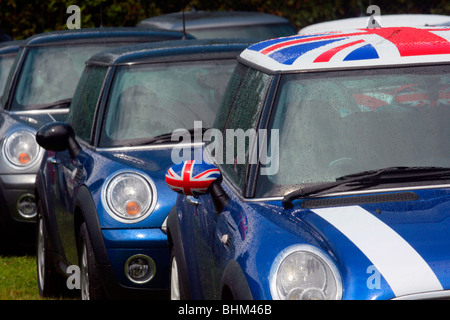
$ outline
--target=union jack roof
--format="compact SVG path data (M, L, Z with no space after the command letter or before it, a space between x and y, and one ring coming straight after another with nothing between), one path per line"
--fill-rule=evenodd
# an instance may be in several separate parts
M295 36L267 40L248 47L239 57L244 60L273 71L301 71L306 70L346 68L389 65L425 63L450 62L450 28L444 27L415 28L411 27L391 27L389 28L359 29L310 34L303 34Z

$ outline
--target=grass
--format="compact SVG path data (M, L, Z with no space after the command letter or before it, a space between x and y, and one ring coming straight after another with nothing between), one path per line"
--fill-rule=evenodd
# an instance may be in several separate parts
M36 257L32 255L22 255L14 256L0 256L0 300L40 300L37 281L36 266Z

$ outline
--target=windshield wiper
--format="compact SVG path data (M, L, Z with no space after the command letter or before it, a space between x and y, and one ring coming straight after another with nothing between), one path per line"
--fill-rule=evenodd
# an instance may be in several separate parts
M180 142L180 138L178 141L176 140L172 140L173 131L169 133L165 133L148 139L146 138L141 139L137 139L129 144L129 146L140 146L150 144L162 143L163 142ZM189 133L194 134L200 129L198 128L193 128L189 129L186 129ZM205 131L209 129L210 128L201 128L201 130L202 136Z
M66 108L70 106L72 99L70 98L68 99L64 99L56 101L51 103L38 105L34 105L33 108L34 109L39 109L37 110L46 109L53 109Z
M282 203L285 208L293 208L292 201L312 195L316 195L322 192L330 190L341 185L354 184L357 186L364 186L377 184L381 183L392 182L419 181L421 180L438 179L446 177L450 177L450 168L442 167L388 167L381 169L367 171L346 175L336 178L336 181L312 185L303 187L288 194L283 198Z

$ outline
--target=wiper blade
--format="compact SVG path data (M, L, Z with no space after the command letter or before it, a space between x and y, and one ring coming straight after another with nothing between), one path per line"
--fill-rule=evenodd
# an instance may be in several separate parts
M147 139L148 138L141 139L137 139L129 144L131 146L140 146L149 144L153 144L165 142L179 142L180 140L177 141L172 139L173 132L169 132L171 133L166 133ZM186 129L189 133L194 134L200 129L198 128L193 128L189 129ZM205 131L209 129L210 128L201 128L201 130L202 136Z
M407 181L418 181L424 179L450 177L450 168L442 167L389 167L387 168L360 172L339 177L333 182L327 182L303 187L288 194L283 198L282 203L285 208L293 208L292 201L312 195L316 195L322 192L327 191L339 186L354 183L365 186L382 182Z
M70 98L68 99L64 99L56 101L51 103L38 105L34 105L33 108L34 109L39 109L37 110L46 109L56 109L60 108L69 107L71 103L72 99Z
M381 169L375 170L366 171L342 176L336 179L338 181L345 181L345 180L361 178L362 179L367 178L379 180L415 180L422 178L438 177L442 177L450 174L450 168L446 167L438 167L434 166L424 167L422 166L418 167L414 167L400 166L398 167L389 167Z

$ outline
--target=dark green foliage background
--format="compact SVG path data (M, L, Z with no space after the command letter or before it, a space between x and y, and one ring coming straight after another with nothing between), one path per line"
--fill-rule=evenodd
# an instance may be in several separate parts
M154 1L142 0L95 0L89 1L37 0L0 0L0 27L15 39L22 39L34 34L48 31L66 29L66 20L71 15L66 13L66 9L70 4L78 5L81 10L81 28L104 26L134 26L140 21L151 16L178 11L184 9L189 10L193 8L200 10L238 10L266 12L286 17L290 20L299 28L303 27L309 24L336 19L366 15L366 8L371 4L377 4L381 9L381 14L404 13L419 13L450 14L450 0L433 0L429 1L417 0L385 0L373 1L351 0L246 0L239 1L233 0L158 0Z

